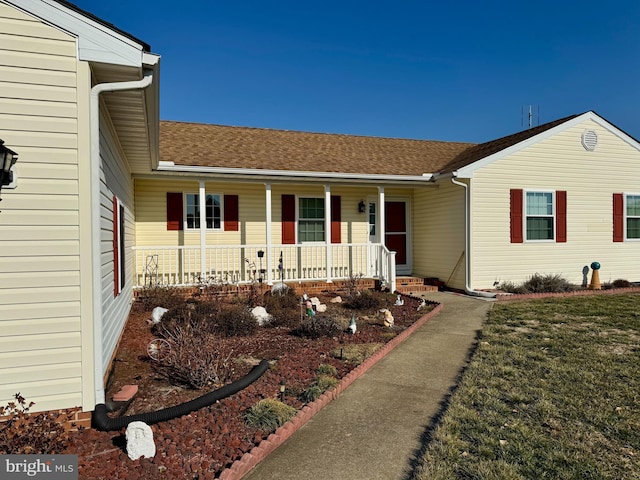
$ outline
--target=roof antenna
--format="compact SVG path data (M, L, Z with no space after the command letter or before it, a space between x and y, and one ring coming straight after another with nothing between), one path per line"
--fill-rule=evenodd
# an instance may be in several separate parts
M540 117L540 108L538 104L537 109L537 115L534 115L533 106L529 104L528 109L528 129L530 129L534 126L538 126ZM521 126L524 126L524 105L521 108ZM535 116L535 121L534 119Z

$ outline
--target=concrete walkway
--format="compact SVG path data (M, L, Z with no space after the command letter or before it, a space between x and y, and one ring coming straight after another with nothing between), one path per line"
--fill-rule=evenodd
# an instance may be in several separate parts
M443 303L443 310L411 335L407 340L393 350L316 415L247 475L244 480L319 480L324 479L347 480L402 480L410 478L417 456L424 449L423 438L440 411L466 362L491 305L491 301L451 293L423 292L414 295Z

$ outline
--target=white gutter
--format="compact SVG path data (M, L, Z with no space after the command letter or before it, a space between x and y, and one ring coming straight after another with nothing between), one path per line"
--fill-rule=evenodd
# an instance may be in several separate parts
M495 298L497 294L475 290L469 285L470 277L470 266L471 262L470 257L470 235L471 231L470 224L470 206L468 185L460 181L456 180L457 172L453 172L451 178L452 183L462 187L465 189L465 292L470 295L489 298Z
M211 167L203 166L181 165L176 165L171 162L161 161L157 169L158 171L192 173L197 174L210 174L225 175L223 174L254 176L263 178L268 177L307 178L314 180L323 179L366 180L374 182L385 181L389 182L408 181L427 183L432 182L432 174L412 175L361 174L357 174L333 172L301 171L275 170L242 168Z
M91 152L90 156L91 200L91 210L92 254L91 258L92 282L92 297L94 352L94 376L95 404L105 403L105 394L103 386L102 355L103 357L102 334L103 327L102 320L101 274L101 257L100 236L101 232L100 215L100 120L99 97L101 93L128 90L143 89L150 85L153 79L152 71L146 71L142 80L99 84L91 88L90 105L90 138Z

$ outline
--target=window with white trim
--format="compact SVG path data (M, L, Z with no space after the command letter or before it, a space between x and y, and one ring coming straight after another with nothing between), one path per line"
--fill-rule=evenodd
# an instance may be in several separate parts
M206 194L205 206L206 214L206 229L222 229L222 196L219 194ZM185 196L185 229L200 229L200 213L199 194L186 193Z
M626 195L625 199L626 235L626 239L640 239L640 195Z
M325 202L323 198L300 197L298 200L298 240L300 243L307 242L321 242L325 241Z
M552 192L534 191L526 192L525 201L525 221L526 241L547 240L554 240L555 236L554 228L555 222L554 193Z

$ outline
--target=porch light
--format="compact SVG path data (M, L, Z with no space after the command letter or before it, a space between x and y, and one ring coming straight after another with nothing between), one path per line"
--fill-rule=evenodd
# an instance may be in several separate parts
M361 213L365 213L365 204L364 200L360 200L359 204L358 205L358 212Z
M0 140L0 191L3 185L4 186L10 185L13 181L13 173L11 170L12 167L16 162L18 158L18 154L12 150L4 146L4 142L1 138Z

